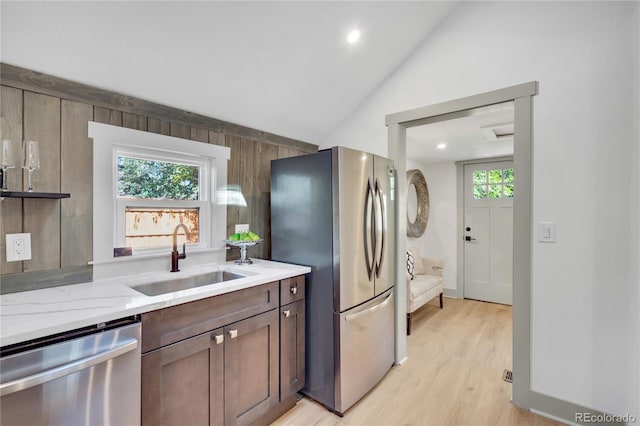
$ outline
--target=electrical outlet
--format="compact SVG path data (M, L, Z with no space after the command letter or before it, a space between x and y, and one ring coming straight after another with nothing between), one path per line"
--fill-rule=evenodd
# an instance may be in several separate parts
M13 261L30 260L31 258L31 244L30 233L20 233L16 234L6 234L6 261L9 262Z
M235 227L235 232L238 233L248 232L249 230L249 224L236 224Z

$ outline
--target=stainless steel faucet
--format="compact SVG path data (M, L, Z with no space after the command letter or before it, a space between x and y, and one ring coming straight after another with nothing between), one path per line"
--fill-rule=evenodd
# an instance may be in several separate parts
M182 254L179 253L177 247L177 233L179 228L183 228L185 232L185 238L188 240L190 237L190 232L188 228L184 224L180 223L175 228L173 232L173 249L171 253L171 272L179 272L179 259L186 259L186 243L187 242L183 243Z

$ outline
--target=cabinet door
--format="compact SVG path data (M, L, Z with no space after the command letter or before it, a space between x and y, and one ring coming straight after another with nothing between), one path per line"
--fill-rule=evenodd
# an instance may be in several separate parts
M281 355L280 359L281 401L293 395L304 387L305 381L305 301L301 300L280 308L280 345Z
M193 337L142 355L142 426L173 425L222 425L224 417L224 396L223 391L224 381L224 351L222 341L223 330L219 329Z
M224 328L225 334L225 425L248 424L252 423L268 412L271 407L277 405L279 401L279 379L278 375L279 365L279 331L278 310L276 309L233 324Z

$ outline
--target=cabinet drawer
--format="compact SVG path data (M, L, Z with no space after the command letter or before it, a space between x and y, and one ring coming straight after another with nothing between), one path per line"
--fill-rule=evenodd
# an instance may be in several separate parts
M270 283L200 300L162 309L148 313L142 315L142 352L144 353L226 325L273 309L278 307L278 297L279 287L278 282Z
M305 275L301 275L295 277L284 279L280 281L280 305L285 305L305 298Z

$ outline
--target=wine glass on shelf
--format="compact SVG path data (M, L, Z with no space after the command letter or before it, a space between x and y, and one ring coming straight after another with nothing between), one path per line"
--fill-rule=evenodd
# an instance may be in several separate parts
M26 169L28 173L28 185L27 192L33 192L34 190L32 183L32 172L37 169L38 169L40 165L39 160L39 150L37 141L24 141L24 162L23 169Z
M1 191L7 191L7 170L15 167L15 155L13 147L13 143L7 139L3 139L0 154L0 167L3 173L2 186Z

